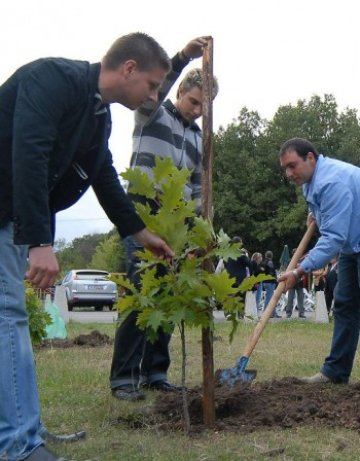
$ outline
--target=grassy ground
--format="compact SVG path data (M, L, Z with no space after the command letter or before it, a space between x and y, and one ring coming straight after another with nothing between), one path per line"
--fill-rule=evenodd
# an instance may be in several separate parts
M131 429L124 422L124 418L137 418L140 410L144 412L144 406L150 412L154 393L149 391L146 402L130 403L117 401L111 395L107 386L112 354L112 346L94 348L46 349L36 352L36 356L43 421L48 428L57 433L66 433L85 429L89 435L86 440L72 445L51 447L63 456L79 460L87 459L107 461L172 461L295 460L322 460L343 461L359 459L358 449L359 433L341 428L337 429L305 427L290 430L276 429L269 431L259 431L249 434L223 433L210 431L190 439L181 433L165 434L153 428ZM262 381L282 378L286 376L301 376L317 372L329 348L332 326L296 320L275 322L267 326L251 358L250 368L258 369L258 380ZM241 325L234 341L230 346L228 339L229 323L223 322L216 325L214 349L215 357L215 368L233 366L253 328L247 324ZM189 387L200 384L202 375L201 350L201 332L197 330L187 331L188 367L187 383ZM168 378L173 382L180 382L180 336L175 330L171 344L172 364ZM71 337L97 329L113 337L115 330L115 325L83 324L70 324L68 329ZM352 380L360 380L359 358L357 357Z

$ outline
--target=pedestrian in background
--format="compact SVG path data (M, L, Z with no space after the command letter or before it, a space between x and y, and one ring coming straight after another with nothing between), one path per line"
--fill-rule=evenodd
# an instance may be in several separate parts
M263 288L265 292L265 308L269 303L274 293L277 283L277 276L275 267L273 261L273 252L269 250L265 252L265 258L261 264L264 270L265 275L273 277L273 280L265 281L263 283ZM272 313L271 318L282 318L277 312L276 307L275 307Z
M293 288L289 289L287 293L288 298L285 310L286 310L286 317L291 319L294 308L295 295L296 297L296 304L298 312L298 317L302 319L306 319L305 311L304 306L304 280L305 279L301 278L298 283L295 284ZM293 256L296 251L296 247L292 252Z
M260 275L265 273L265 269L262 264L263 258L262 254L259 252L254 252L251 258L250 273L250 274L256 276ZM254 288L255 291L256 301L257 310L261 310L261 304L263 288L263 283L259 281Z
M329 315L330 315L334 297L334 293L337 283L338 275L337 277L338 267L338 259L336 255L330 262L328 266L327 274L325 282L325 288L324 292L327 309Z

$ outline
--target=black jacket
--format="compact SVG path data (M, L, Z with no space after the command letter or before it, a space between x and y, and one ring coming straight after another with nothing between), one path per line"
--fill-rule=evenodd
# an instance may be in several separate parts
M91 185L109 218L116 226L123 237L141 230L144 226L122 188L112 162L112 157L108 147L111 123L109 106L102 115L95 116L94 107L100 69L100 64L56 58L46 58L27 64L16 71L0 88L0 226L10 221L14 221L14 244L34 244L51 242L54 237L54 217L56 212L67 208L76 202Z
M262 261L261 265L264 271L265 275L273 276L274 280L265 281L262 283L276 283L276 280L277 276L275 267L273 261L270 259L266 258Z
M225 263L225 267L230 276L236 278L236 286L240 286L241 282L250 275L250 259L244 254L235 260L230 258L229 258L227 262Z

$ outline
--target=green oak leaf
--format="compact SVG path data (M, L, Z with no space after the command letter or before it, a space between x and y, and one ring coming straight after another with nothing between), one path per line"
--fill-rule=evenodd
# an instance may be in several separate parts
M250 291L256 284L261 282L264 281L274 280L275 279L271 276L263 274L259 274L258 276L253 276L248 277L242 281L238 289L242 292Z
M152 181L149 177L147 173L143 172L140 168L136 168L132 169L128 169L120 175L129 182L129 191L134 194L142 195L150 199L154 199L156 196L156 191Z
M239 290L233 287L234 282L235 284L235 279L230 277L226 271L216 274L215 273L211 274L209 273L204 276L207 283L213 292L215 297L219 302L223 302L228 296L237 294Z
M135 309L138 303L138 299L136 295L127 295L119 298L117 302L117 307L119 311L123 313Z
M152 330L157 331L158 329L164 321L165 319L164 313L158 310L153 310L147 317L147 321L146 326L151 328Z
M160 156L155 156L155 166L152 170L154 178L154 182L158 184L162 183L164 179L168 181L171 176L175 174L178 170L170 157L161 158Z
M189 235L189 243L195 245L200 248L205 248L212 240L214 238L212 225L206 220L202 218L196 217L194 220L194 224L191 228Z
M112 276L110 277L112 281L124 288L127 289L133 293L136 293L137 291L134 285L128 278L123 275L118 274L120 275Z

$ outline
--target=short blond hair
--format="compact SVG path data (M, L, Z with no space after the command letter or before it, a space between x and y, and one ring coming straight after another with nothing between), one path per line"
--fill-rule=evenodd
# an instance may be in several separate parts
M181 90L186 93L195 87L199 88L201 91L203 88L203 74L202 69L198 68L194 68L189 71L185 76L181 82L178 89L177 96L178 98L179 94L180 89ZM215 98L218 93L219 89L217 78L214 75L213 80L213 98Z

